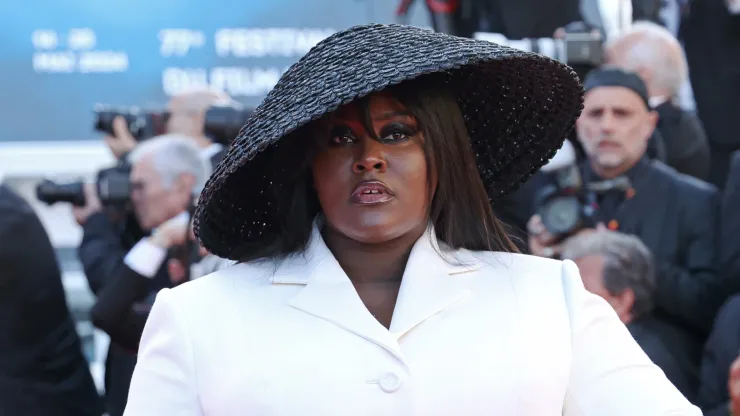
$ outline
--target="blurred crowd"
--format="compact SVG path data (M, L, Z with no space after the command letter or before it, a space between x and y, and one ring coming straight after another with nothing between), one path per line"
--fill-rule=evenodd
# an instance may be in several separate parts
M579 65L585 88L584 110L574 131L554 159L518 191L494 203L496 213L510 228L524 253L575 261L588 290L606 299L646 353L686 397L710 415L740 414L740 209L740 136L735 131L733 117L740 107L740 0L641 0L604 2L599 0L431 1L427 3L434 29L464 36L483 31L500 33L511 39L561 37L575 29L599 34L602 60L596 65ZM100 398L91 377L66 303L55 255L45 230L28 203L0 181L0 415L121 415L124 410L139 341L153 298L160 289L182 284L233 264L207 253L194 238L191 218L205 183L229 147L206 132L206 113L231 99L219 92L195 91L173 97L167 106L165 133L145 140L132 133L131 121L122 115L112 118L109 134L103 139L119 163L98 175L98 182L80 186L72 211L84 234L77 253L96 301L90 312L92 323L112 338L106 361L105 394ZM400 2L399 18L407 12L410 1Z

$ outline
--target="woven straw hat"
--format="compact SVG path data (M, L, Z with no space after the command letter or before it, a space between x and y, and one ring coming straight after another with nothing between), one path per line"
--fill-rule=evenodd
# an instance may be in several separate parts
M280 233L277 220L285 211L285 190L298 179L284 167L302 163L300 143L311 140L299 134L302 127L345 104L390 86L431 74L440 77L457 99L467 127L479 170L492 201L517 188L552 157L572 129L582 108L583 90L575 73L567 66L549 58L483 41L457 37L408 26L372 24L354 27L337 33L320 42L283 74L279 81L253 113L210 178L201 196L195 217L195 232L205 248L219 257L235 259L242 245L269 244L271 236Z

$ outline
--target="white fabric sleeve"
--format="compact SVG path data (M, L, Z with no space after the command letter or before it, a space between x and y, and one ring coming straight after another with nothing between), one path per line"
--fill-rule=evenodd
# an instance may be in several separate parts
M158 294L145 326L139 347L137 363L132 378L124 416L159 416L166 415L189 416L204 416L197 390L195 368L191 341L184 313L179 309L172 291L164 288Z
M563 416L701 416L702 412L685 398L666 377L660 368L655 365L641 349L610 305L603 299L589 292L584 287L577 266L567 259L563 264L563 284L567 306L569 311L572 335L572 352L571 375L563 411Z

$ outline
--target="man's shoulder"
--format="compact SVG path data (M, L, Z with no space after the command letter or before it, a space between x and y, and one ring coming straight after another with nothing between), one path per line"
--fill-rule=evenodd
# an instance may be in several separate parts
M721 324L719 326L723 325L724 323L737 322L738 318L740 318L740 295L734 295L727 300L722 306L717 314L716 321Z
M718 193L717 188L713 185L699 179L679 172L667 165L659 161L651 161L650 166L651 171L658 182L668 185L673 184L673 192L677 192L681 194L685 194L690 197L712 197Z
M26 200L14 191L8 185L0 183L0 217L7 215L24 216L33 215L33 210Z
M26 235L30 233L35 235L44 231L43 227L38 217L33 209L27 201L6 185L0 183L0 235L8 235L22 233Z

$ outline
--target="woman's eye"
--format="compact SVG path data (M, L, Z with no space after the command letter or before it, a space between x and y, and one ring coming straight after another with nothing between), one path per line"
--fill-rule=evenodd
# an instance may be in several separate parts
M384 142L401 142L406 141L416 134L414 130L407 126L401 125L393 125L381 132L381 140Z
M337 144L348 144L353 142L354 138L349 134L342 134L344 135L334 136L332 139L332 143Z
M331 131L330 138L331 136L330 143L336 145L349 144L354 142L355 138L349 129L341 128L336 128Z

